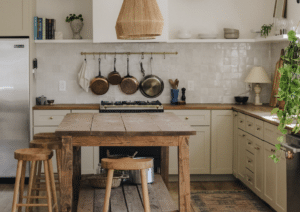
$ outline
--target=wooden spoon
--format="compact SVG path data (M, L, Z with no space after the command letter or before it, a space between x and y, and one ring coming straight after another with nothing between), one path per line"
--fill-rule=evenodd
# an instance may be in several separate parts
M177 78L174 83L175 83L176 89L178 89L179 81Z
M176 89L176 86L173 80L171 79L169 79L169 83L170 83L172 88L175 89Z

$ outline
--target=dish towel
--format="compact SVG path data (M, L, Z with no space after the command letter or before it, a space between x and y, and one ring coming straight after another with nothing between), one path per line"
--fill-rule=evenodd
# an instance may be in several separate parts
M83 90L87 92L88 92L89 88L89 85L90 81L88 77L88 73L86 68L87 64L87 62L85 59L82 64L81 68L78 74L78 83Z

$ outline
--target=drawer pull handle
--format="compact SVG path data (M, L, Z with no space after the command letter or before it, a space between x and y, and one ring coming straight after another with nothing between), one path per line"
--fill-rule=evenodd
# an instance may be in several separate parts
M253 126L251 125L253 124L248 124L249 127Z
M243 123L242 119L240 122L241 123Z
M253 161L249 160L248 159L248 163L251 163Z
M52 120L53 118L51 115L50 119Z
M261 128L257 128L258 132L260 129Z
M236 117L239 115L235 114L235 118Z
M241 136L245 137L247 135L244 134Z
M248 182L251 182L251 180L252 179L248 178Z
M251 145L252 143L253 142L248 142L248 145Z
M271 152L275 152L275 150L273 149L271 149Z
M259 147L255 147L256 150L260 150L260 148Z
M190 118L187 117L184 119L188 120Z

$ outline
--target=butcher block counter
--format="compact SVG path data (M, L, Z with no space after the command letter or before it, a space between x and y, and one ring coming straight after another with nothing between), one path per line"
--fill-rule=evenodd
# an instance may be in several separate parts
M271 115L270 111L271 112L273 108L267 105L257 106L250 104L245 105L231 104L196 104L176 105L164 104L164 109L167 110L232 110L237 111L269 123L276 125L278 125L279 122L275 115ZM49 105L38 105L33 107L33 110L99 110L99 104L56 104L51 106Z
M161 146L163 153L165 147L174 146L178 146L178 152L179 188L179 211L190 212L190 181L189 158L189 136L196 135L196 131L187 123L171 112L164 113L147 113L139 114L127 113L123 114L117 113L70 113L66 115L55 132L57 136L62 138L62 153L61 182L60 186L61 190L61 212L67 212L76 211L79 195L81 176L81 168L80 164L81 158L81 146ZM161 168L162 179L165 181L169 172L163 166Z

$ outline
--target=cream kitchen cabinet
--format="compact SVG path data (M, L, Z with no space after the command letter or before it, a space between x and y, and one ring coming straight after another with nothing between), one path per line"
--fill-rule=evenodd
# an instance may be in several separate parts
M238 128L237 139L237 154L238 162L237 173L238 179L239 179L243 182L245 182L245 174L246 168L245 170L246 164L246 138L247 134L243 131L239 129Z
M34 110L34 114L33 112L34 118L34 134L41 133L51 132L55 132L56 129L66 114L73 112L74 113L97 113L100 111L96 110L41 110ZM96 173L99 161L99 148L95 147L83 147L82 150L81 158L82 162L81 161L82 167L81 166L82 171L82 174L91 174ZM54 154L53 161L53 168L56 173L57 170L56 161L56 157Z
M168 0L157 0L159 7L164 19L164 26L163 30L162 35L154 39L146 40L118 40L116 36L115 26L116 24L123 1L124 0L93 0L93 43L105 43L128 42L166 42L168 39Z
M286 203L287 199L286 176L286 162L285 155L283 151L281 153L280 161L276 164L268 157L275 152L275 146L272 145L265 142L264 144L263 155L264 171L263 180L264 186L263 199L269 204L278 212L285 212L287 207Z
M33 28L32 26L33 21L33 17L35 13L35 0L1 0L0 13L0 36L30 36L32 32Z
M232 174L233 162L233 114L232 110L212 110L211 115L211 133L212 131L211 138L211 174Z
M237 177L238 163L238 113L234 111L233 114L233 174L236 178Z
M190 174L210 174L210 114L210 110L168 110L165 112L172 112L182 119L187 121L192 127L194 127L197 132L196 136L191 136L189 144L190 154ZM178 160L177 153L178 155L177 147L170 147L169 170L169 174L178 174Z

